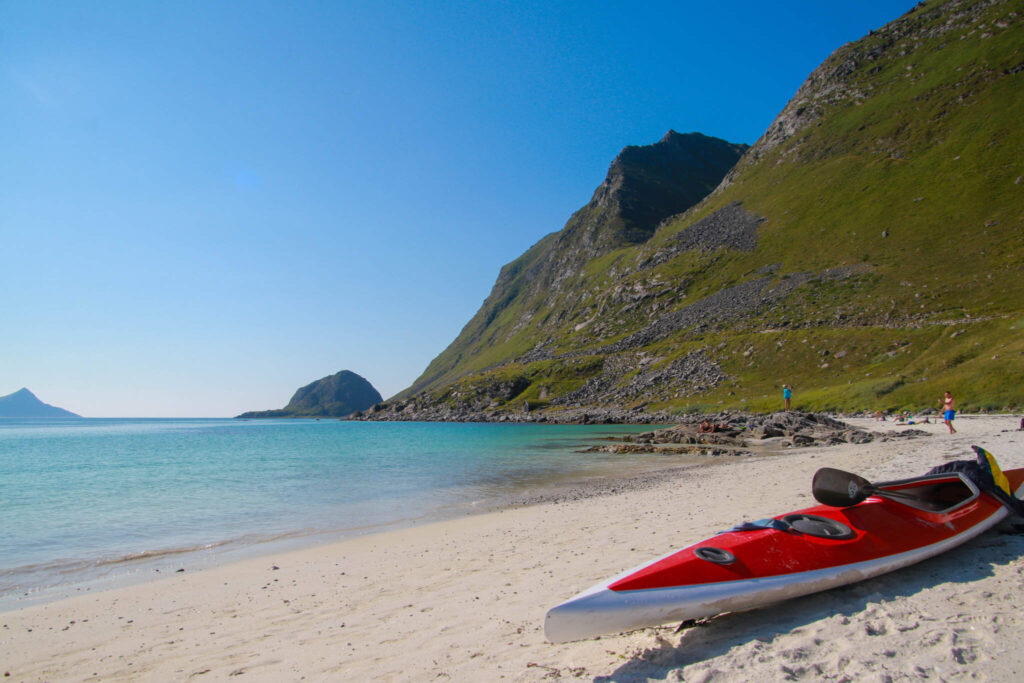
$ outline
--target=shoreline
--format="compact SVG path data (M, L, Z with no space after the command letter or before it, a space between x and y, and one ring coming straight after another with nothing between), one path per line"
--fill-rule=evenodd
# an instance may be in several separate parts
M51 456L35 458L23 469L12 456L0 464L16 498L1 517L11 525L2 545L9 550L0 559L0 612L92 590L145 581L184 568L191 571L285 548L319 545L347 538L467 514L500 506L509 495L575 475L599 475L616 468L617 458L574 454L607 435L629 433L633 428L616 425L572 428L530 425L367 425L317 422L300 419L299 439L289 436L291 425L253 428L223 420L78 419L73 427L48 428L53 421L15 421L1 446L16 443L7 453L45 451L38 443L89 453L59 442L64 430L92 447L91 434L150 433L152 422L160 423L129 468L84 479L105 484L78 488L68 481L55 511L45 507L47 499L45 466ZM178 492L160 484L160 475L150 476L159 497L147 500L141 480L128 481L128 495L122 495L121 471L141 471L153 462L160 473L178 477L177 461L185 482ZM245 495L241 509L207 501L221 480L234 481L237 491L256 491L259 486L271 487L266 504L260 495ZM256 443L256 471L281 472L286 480L260 480L258 475L233 478L230 470L254 458L224 453L244 453ZM383 476L348 469L357 461L390 456L399 452L403 466L382 467ZM305 458L329 464L328 476L342 481L310 486L301 464ZM453 452L454 477L422 451ZM331 451L317 456L317 449L338 439L357 445L343 447L340 459ZM307 508L305 499L277 493L274 488L320 493ZM313 447L295 456L288 450L304 439ZM225 489L217 499L237 501L244 495ZM188 436L213 430L215 440L203 441ZM163 521L180 519L184 520L177 529ZM196 514L182 500L198 502ZM263 434L278 437L268 447ZM120 503L134 499L135 508ZM85 530L80 536L68 528ZM67 517L69 528L58 523Z
M23 607L44 604L84 593L108 590L155 581L174 573L203 571L242 560L281 552L325 545L365 536L499 510L566 500L576 500L650 487L681 474L692 468L713 466L721 456L751 457L781 454L787 449L776 439L767 439L745 450L730 451L718 449L691 448L673 451L667 441L659 447L623 451L616 446L587 446L584 438L576 452L604 452L626 456L622 461L627 472L613 475L603 472L573 471L571 480L557 477L516 492L510 492L472 502L448 503L414 515L366 525L328 529L296 529L268 535L252 534L243 537L208 540L188 547L163 547L127 555L109 555L93 559L72 559L0 570L0 577L12 582L0 594L0 614ZM670 432L672 427L696 421L700 417L688 416L675 425L661 424L627 426L654 428L653 432L626 433L597 439L610 444L634 442L635 437ZM18 585L18 581L34 572L55 577L52 582L30 585ZM794 412L790 414L824 418L822 414ZM612 423L605 426L615 430L628 425ZM779 415L767 414L759 417L769 419Z
M921 425L929 436L883 442L792 449L779 455L713 458L714 462L574 491L571 487L542 501L528 498L502 509L295 550L267 554L208 569L0 613L0 659L11 680L105 680L221 678L243 674L250 680L347 677L401 680L446 677L455 680L538 680L555 676L588 676L596 680L742 680L787 677L786 670L815 678L867 676L905 678L913 670L947 679L983 677L1006 681L1024 669L1024 656L1008 647L1010 635L1024 625L1013 606L1024 594L1024 537L991 532L946 555L870 581L746 613L715 617L706 626L676 633L673 626L557 646L544 642L542 628L545 610L598 581L739 522L811 506L810 479L815 468L832 465L878 481L916 475L950 459L969 459L972 442L989 448L1006 468L1024 466L1024 439L1016 416L965 416L957 419L958 435L943 434L944 424ZM857 426L890 430L895 425L864 418L846 420Z
M666 464L655 469L641 469L623 476L596 475L581 481L548 483L524 492L510 494L469 504L453 504L441 507L416 517L408 517L388 522L335 530L298 531L253 539L233 539L190 548L172 548L123 557L112 557L91 561L83 560L66 563L68 567L57 567L58 572L75 571L76 565L93 569L85 577L65 583L22 589L0 596L0 617L9 612L48 604L89 594L95 594L162 581L176 574L196 574L251 560L314 549L392 533L531 506L587 499L654 487L681 476L691 469L715 466L714 459L694 457L687 459L698 461L685 464ZM102 573L104 567L131 567L130 571Z
M196 545L161 547L126 555L111 554L94 558L59 559L41 564L18 566L0 570L0 578L6 583L0 596L0 614L26 607L40 605L85 594L158 581L172 574L203 571L244 560L332 544L356 538L425 525L498 510L560 499L566 495L575 498L591 497L633 485L633 478L647 485L673 475L676 469L705 465L701 458L675 458L671 462L654 455L623 460L627 474L612 476L605 467L593 466L523 485L500 494L491 494L477 500L447 501L421 511L396 511L393 519L337 528L299 528L268 534L250 533L245 536L202 541ZM569 449L582 453L593 438L581 436L579 444ZM42 575L41 583L28 584L24 579L33 573ZM608 425L613 431L623 425Z

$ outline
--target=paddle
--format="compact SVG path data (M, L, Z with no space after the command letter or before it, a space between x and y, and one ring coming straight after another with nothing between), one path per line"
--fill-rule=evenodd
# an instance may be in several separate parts
M816 500L823 504L836 507L847 507L858 504L872 495L887 498L898 501L917 500L918 497L910 493L880 489L864 478L854 474L831 468L821 468L815 473L812 483L812 492Z

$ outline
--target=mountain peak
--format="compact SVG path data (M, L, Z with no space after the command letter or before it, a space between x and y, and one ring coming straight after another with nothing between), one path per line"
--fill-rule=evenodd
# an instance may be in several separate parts
M557 326L567 312L581 304L578 287L588 263L619 248L642 244L651 238L664 220L692 208L712 191L749 147L698 133L680 134L671 129L659 142L649 145L624 147L611 164L604 182L596 189L590 203L578 210L559 232L548 235L513 262L503 268L487 300L459 336L402 395L413 393L456 376L463 358L477 354L488 339L510 340L531 327ZM539 316L553 298L558 298L564 309L555 315Z
M748 149L748 145L732 143L698 133L680 134L672 129L657 143L644 146L626 146L612 163L605 180L595 193L591 203L605 210L604 228L595 240L614 249L625 244L637 244L648 240L663 220L691 208L709 194Z
M0 397L0 417L24 418L29 417L81 417L76 414L58 407L47 404L38 399L28 388L23 388L6 396Z
M680 133L670 128L663 137L655 145L661 145L672 144L676 145L685 144L701 144L707 141L718 139L696 131L689 133ZM740 146L746 147L745 144Z

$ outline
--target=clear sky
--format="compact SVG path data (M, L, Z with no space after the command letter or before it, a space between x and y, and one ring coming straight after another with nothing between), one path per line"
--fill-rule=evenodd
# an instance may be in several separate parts
M896 18L916 3L909 0L661 1L449 0L294 2L0 0L0 396L27 386L44 401L87 416L230 416L248 410L283 407L297 387L346 368L366 377L386 398L406 388L453 339L486 298L500 270L587 202L621 147L656 143L670 128L753 144L813 69L837 48Z

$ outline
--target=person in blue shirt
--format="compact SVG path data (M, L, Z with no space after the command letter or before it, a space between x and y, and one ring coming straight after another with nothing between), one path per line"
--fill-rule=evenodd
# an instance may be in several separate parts
M785 407L786 411L790 410L791 401L792 395L792 388L787 384L783 384L783 395Z

